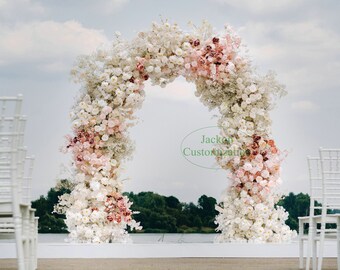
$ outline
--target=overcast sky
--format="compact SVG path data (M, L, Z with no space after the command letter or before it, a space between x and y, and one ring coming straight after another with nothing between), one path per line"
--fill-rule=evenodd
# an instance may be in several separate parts
M58 151L63 144L65 135L70 132L70 121L68 115L80 86L71 82L69 72L76 57L81 54L89 53L112 39L115 31L119 31L129 40L139 31L149 29L152 21L158 21L162 18L177 23L184 29L188 29L187 22L192 20L196 25L206 18L219 32L227 22L236 29L247 45L254 63L260 71L275 70L280 81L287 86L288 95L282 99L272 113L273 125L273 136L280 148L288 150L289 154L283 165L283 179L282 192L308 192L306 155L317 155L318 146L340 148L340 128L338 119L340 112L340 27L340 1L293 0L279 1L251 0L171 0L166 1L152 0L87 0L69 1L0 0L0 95L24 94L24 112L28 117L26 140L29 152L36 157L33 187L33 198L37 197L53 186L60 175L60 165L64 164L69 167L68 157ZM181 156L180 145L185 136L196 129L215 125L214 112L210 112L194 97L194 86L179 79L164 89L150 86L146 88L147 97L142 109L138 113L141 122L130 131L137 145L134 159L128 162L123 177L127 178L126 191L153 191L166 195L174 195L184 201L196 201L202 193L219 198L222 191L228 184L225 171L206 169L191 164ZM208 166L214 161L206 159Z

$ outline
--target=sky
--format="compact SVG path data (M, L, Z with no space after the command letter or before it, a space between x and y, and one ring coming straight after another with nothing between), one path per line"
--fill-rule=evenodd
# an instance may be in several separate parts
M55 185L57 179L69 175L70 156L61 153L59 149L64 143L64 136L71 132L69 114L80 87L71 80L70 71L77 57L82 54L88 54L112 40L115 32L119 30L126 39L131 39L140 31L149 30L152 22L168 19L170 23L176 22L187 32L189 20L198 25L204 20L208 20L218 32L227 24L231 25L242 38L248 49L252 60L259 72L275 71L280 82L286 85L287 95L278 102L277 106L271 113L273 122L272 135L281 149L287 150L288 154L282 165L282 181L281 192L309 192L306 155L317 156L319 147L339 148L340 128L338 119L340 112L340 16L340 2L336 0L289 0L283 1L247 0L173 0L169 1L151 0L78 0L68 1L0 0L0 96L24 95L24 112L28 118L25 139L29 152L36 158L32 191L33 198L46 194L47 190ZM136 145L134 157L126 163L123 175L126 191L153 191L165 195L173 195L184 201L195 201L203 194L220 198L221 193L229 184L226 171L199 167L187 161L181 153L181 144L187 135L198 129L216 125L215 111L209 112L194 95L195 86L179 79L164 88L148 85L146 89L146 99L142 109L138 111L139 123L130 130ZM205 159L205 165L210 166L214 160Z

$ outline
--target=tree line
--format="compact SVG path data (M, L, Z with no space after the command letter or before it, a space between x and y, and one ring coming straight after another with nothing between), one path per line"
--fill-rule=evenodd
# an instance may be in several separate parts
M131 192L125 193L133 203L131 210L140 212L134 216L134 219L141 222L143 228L142 232L149 233L211 233L215 232L216 224L213 222L217 213L215 206L217 202L215 198L204 195L200 196L196 203L191 203L181 202L174 196L164 196L150 191L137 193ZM36 214L39 218L39 233L67 233L67 228L64 222L65 216L53 213L53 207L58 201L58 196L71 191L67 186L60 188L51 188L46 196L40 196L40 198L32 202L32 207L36 209ZM279 201L278 205L283 206L289 213L289 217L286 223L292 230L298 230L298 217L309 215L309 210L310 198L308 194L299 193L299 194L290 193Z

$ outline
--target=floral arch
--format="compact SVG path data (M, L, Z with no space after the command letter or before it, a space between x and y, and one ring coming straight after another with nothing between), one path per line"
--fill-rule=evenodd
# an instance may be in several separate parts
M80 242L128 242L127 227L139 230L141 225L133 219L128 198L122 194L123 184L119 176L121 164L132 153L133 147L127 129L135 123L134 112L141 107L145 94L143 89L145 81L150 80L153 84L163 86L181 76L196 85L196 95L208 109L218 109L220 113L218 124L222 136L233 137L232 145L224 144L216 145L216 149L223 150L229 148L246 150L247 155L239 156L217 155L217 160L222 168L228 170L231 184L223 194L221 202L216 208L219 213L216 220L220 234L216 240L220 242L239 241L280 242L289 241L294 234L285 223L288 215L284 208L274 206L280 197L275 190L280 181L280 166L282 156L270 134L271 122L268 111L272 108L275 97L284 94L283 86L277 83L272 73L262 76L257 74L246 56L242 54L240 38L227 26L222 34L214 34L210 25L205 22L191 33L184 33L176 24L162 23L153 23L150 31L140 32L136 38L130 42L122 40L118 34L111 48L99 50L93 55L81 57L73 73L78 82L82 83L82 92L71 113L73 122L74 136L69 136L66 150L72 151L74 162L74 187L71 193L61 196L59 204L55 207L56 211L66 213L66 223L70 232L70 240Z

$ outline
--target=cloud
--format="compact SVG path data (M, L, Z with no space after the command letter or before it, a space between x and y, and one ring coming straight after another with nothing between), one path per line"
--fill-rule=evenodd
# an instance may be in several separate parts
M129 0L99 0L95 1L91 0L73 0L71 5L67 6L53 3L46 3L49 1L25 0L0 0L0 21L9 22L28 21L33 19L42 18L52 14L57 10L63 12L64 8L70 9L75 8L79 9L80 6L82 10L87 10L92 13L97 15L100 14L111 14L120 10L123 6L129 2Z
M225 4L238 9L246 10L253 13L266 13L280 11L285 11L288 9L295 8L299 6L304 1L302 0L289 0L277 1L257 0L214 0L222 4Z
M318 105L311 101L307 100L303 100L296 102L292 103L292 105L291 106L294 111L305 113L313 113L318 111L320 107Z
M240 29L241 34L250 48L250 54L257 64L278 70L282 78L290 84L290 88L297 93L303 91L315 91L316 89L333 88L337 86L340 82L340 77L336 75L339 71L340 63L340 53L338 44L340 44L340 34L336 32L323 24L315 20L312 20L300 22L284 22L272 23L269 27L267 22L249 23Z
M244 36L256 45L258 52L267 52L262 54L262 56L271 59L274 57L281 60L287 59L289 62L297 60L306 60L313 61L317 58L322 59L327 58L331 58L335 55L339 56L338 45L340 41L340 35L332 30L322 26L318 21L306 21L304 22L295 22L273 23L269 28L267 22L249 23L240 29Z
M21 21L31 17L43 15L46 11L44 7L39 3L37 1L31 0L0 0L0 21L4 21L8 22L9 21L21 20Z
M100 2L103 2L104 11L109 12L109 13L117 10L121 8L130 1L128 0L105 0ZM97 0L96 3L98 3Z
M129 0L99 0L95 1L91 0L72 0L78 2L78 5L80 5L84 7L90 11L92 13L97 15L100 14L109 15L116 12L120 11L125 5L129 3Z
M0 66L16 63L34 63L43 68L46 68L51 71L56 70L62 70L65 63L73 62L76 56L80 54L86 54L92 52L99 46L108 42L103 32L99 30L86 28L76 21L67 21L62 23L53 21L43 21L41 22L21 23L14 26L0 26Z

